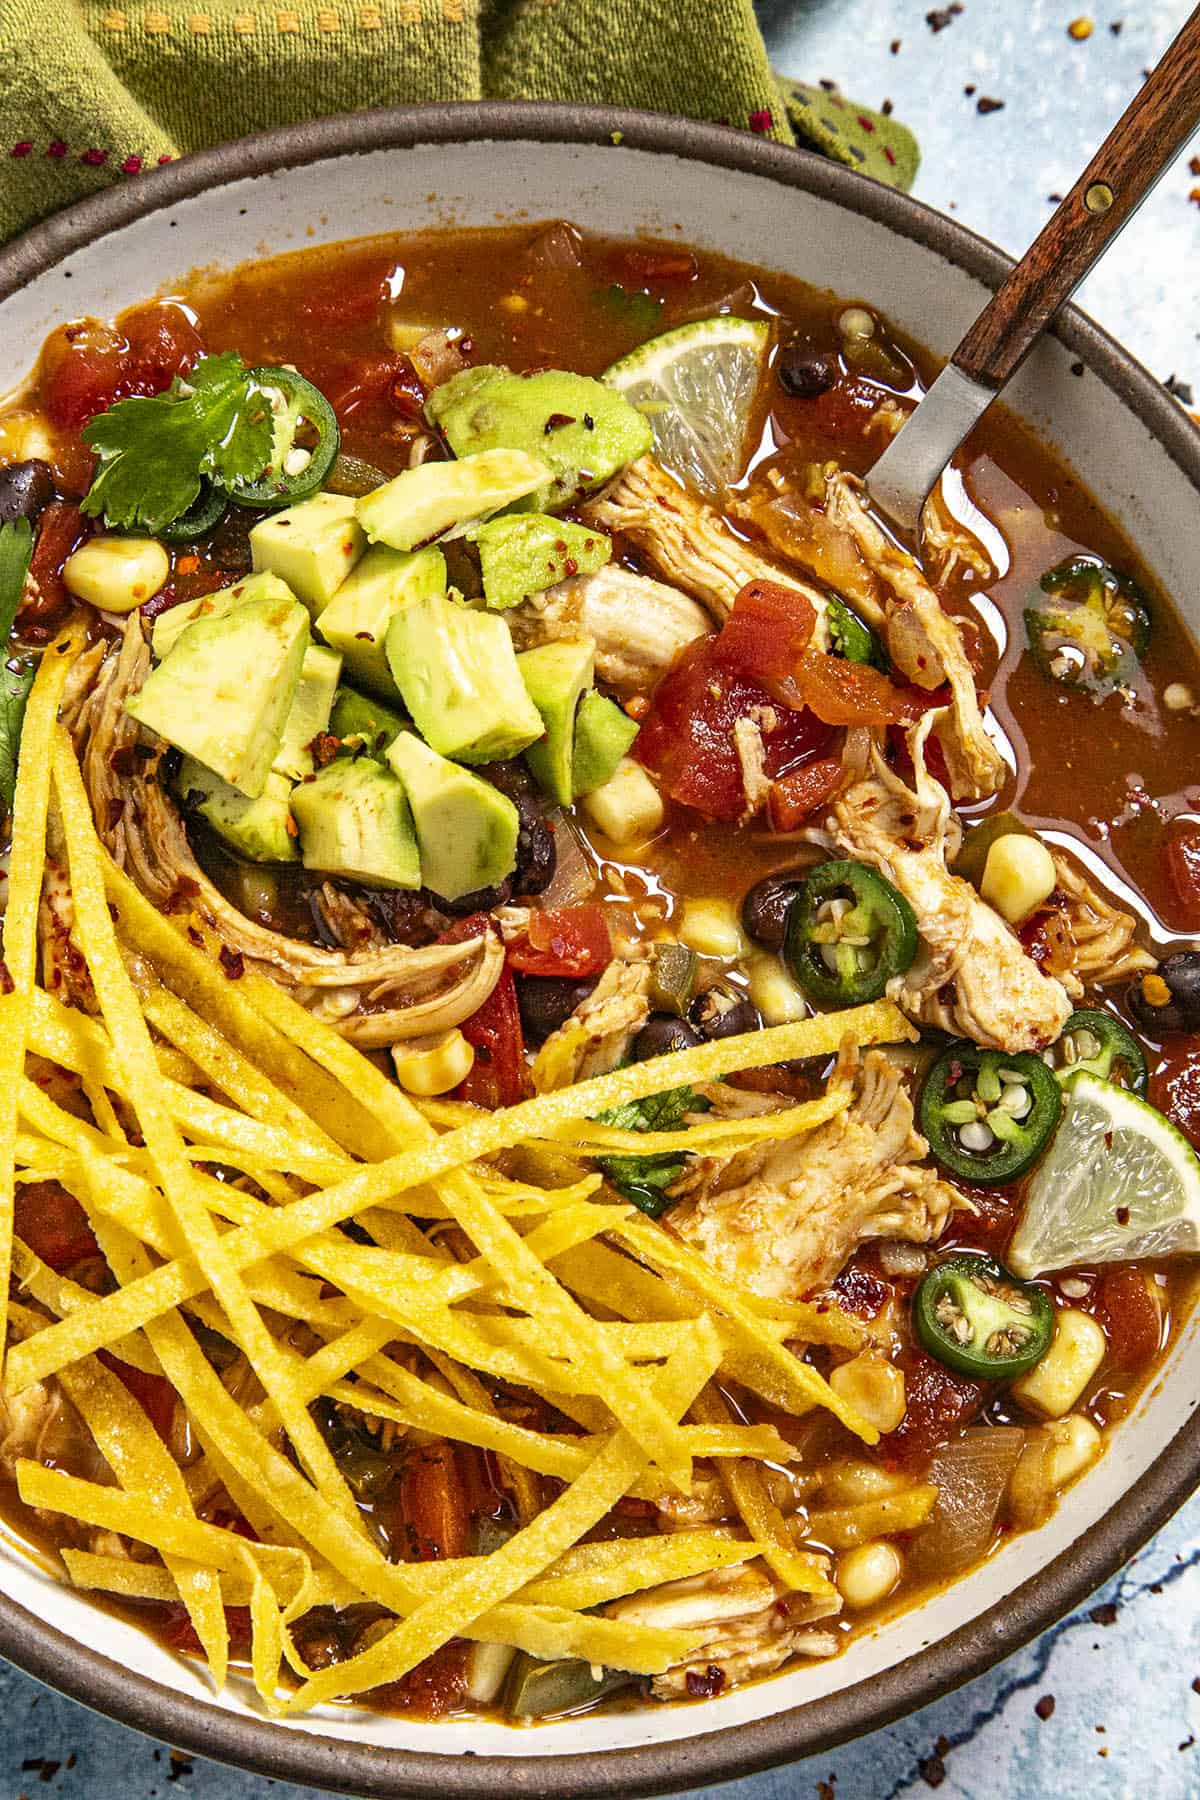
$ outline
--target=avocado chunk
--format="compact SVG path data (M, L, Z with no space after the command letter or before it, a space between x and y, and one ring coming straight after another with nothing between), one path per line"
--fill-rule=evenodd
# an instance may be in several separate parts
M318 645L311 645L305 653L300 680L292 706L285 723L279 750L273 764L274 772L296 781L312 773L315 765L311 746L315 738L329 730L330 718L342 666L342 658L339 653Z
M389 623L402 610L428 597L446 592L446 569L443 555L432 547L412 554L380 546L370 549L317 620L316 627L324 641L343 655L345 671L350 677L387 701L395 701L398 695L384 649Z
M573 798L592 792L610 779L637 736L638 725L613 701L589 687L581 696L576 717L572 770Z
M481 524L469 533L478 546L486 605L498 611L521 603L528 596L542 591L568 577L593 573L611 559L611 541L603 533L540 513L519 513L501 516Z
M356 502L352 497L321 493L295 506L262 519L249 532L253 569L275 573L309 609L314 620L366 550L366 536L356 517Z
M413 732L402 731L389 748L386 761L405 787L419 844L422 883L438 896L449 901L502 882L515 866L519 817L513 802L487 781L435 752Z
M418 851L404 787L392 773L370 758L339 757L292 791L292 809L299 831L304 867L377 887L415 889L422 885Z
M357 749L378 761L384 760L388 747L406 723L401 715L377 701L363 696L351 687L343 685L337 688L328 728L347 750Z
M513 757L543 734L543 722L523 683L509 630L501 616L475 611L445 594L433 593L397 612L389 627L386 642L387 658L397 687L423 738L440 754L470 763Z
M358 501L358 519L373 543L381 542L399 550L408 550L449 533L472 520L484 518L526 496L547 482L551 473L545 462L521 448L495 447L448 462L428 462L403 473Z
M434 390L426 404L426 416L442 433L458 458L498 447L523 449L549 465L553 477L523 501L518 510L544 512L561 508L600 486L652 446L650 422L621 395L591 377L555 370L520 376L502 368L484 366L464 370Z
M278 576L266 572L250 575L228 587L169 608L155 619L151 639L151 649L156 660L161 661L167 656L185 628L200 619L222 617L243 604L260 599L296 599L290 589Z
M260 796L250 799L191 757L185 757L173 785L187 811L200 814L220 837L236 854L256 863L298 862L300 854L290 810L292 783L284 776L271 771Z
M582 693L592 684L594 664L594 640L589 637L576 640L562 639L525 652L516 658L522 679L544 725L544 734L526 753L527 764L544 791L560 804L569 805L573 797L573 756L577 710Z
M203 618L187 626L165 658L125 706L130 716L252 798L261 795L280 747L283 731L298 688L309 637L308 613L291 596L251 600L223 616Z

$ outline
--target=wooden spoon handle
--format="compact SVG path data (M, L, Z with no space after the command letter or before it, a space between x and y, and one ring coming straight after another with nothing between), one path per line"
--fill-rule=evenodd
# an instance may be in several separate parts
M963 338L951 361L969 377L994 390L1008 381L1035 340L1132 215L1200 123L1200 11L1197 7L1063 202Z

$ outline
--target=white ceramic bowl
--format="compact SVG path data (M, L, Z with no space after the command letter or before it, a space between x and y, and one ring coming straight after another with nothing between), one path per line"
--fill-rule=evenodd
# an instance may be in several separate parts
M111 315L199 265L229 265L317 242L439 225L566 217L597 231L675 236L878 305L904 331L945 356L1009 266L997 250L914 202L818 159L706 126L601 110L493 105L396 110L330 120L225 146L107 192L40 227L0 255L0 389L23 376L52 326L76 314ZM1200 1338L1193 1320L1164 1372L1113 1436L1107 1453L1042 1530L1015 1538L985 1565L932 1601L853 1643L845 1654L700 1704L602 1713L517 1732L490 1720L439 1724L332 1709L284 1724L267 1722L240 1681L215 1697L201 1672L63 1586L16 1541L0 1542L0 1652L76 1698L170 1742L280 1777L360 1794L487 1795L499 1785L530 1796L657 1792L718 1780L821 1749L914 1709L1010 1652L1084 1597L1138 1548L1200 1481ZM1200 437L1158 384L1081 315L1071 312L1036 349L1007 396L1015 410L1056 447L1134 540L1162 586L1200 625Z

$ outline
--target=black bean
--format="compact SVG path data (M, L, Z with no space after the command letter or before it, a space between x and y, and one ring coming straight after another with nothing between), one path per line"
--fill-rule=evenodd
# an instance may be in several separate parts
M803 885L802 878L781 874L770 874L756 883L747 891L742 904L742 924L747 934L755 941L769 949L779 951L783 946L789 909Z
M783 351L776 364L776 376L785 392L792 397L812 399L820 396L832 386L836 378L836 370L830 357L794 347Z
M1150 1035L1185 1033L1192 1034L1200 1033L1200 950L1179 951L1165 959L1156 970L1135 980L1129 991L1129 1007L1136 1023Z
M512 878L508 877L500 884L476 890L452 900L431 893L431 899L436 907L454 917L466 917L479 912L488 912L507 903L512 896L513 889Z
M8 465L0 470L0 524L11 523L24 518L32 523L55 496L54 474L44 461L30 460Z
M632 1052L635 1061L641 1061L677 1051L695 1048L703 1042L700 1033L685 1021L668 1012L656 1012L651 1014L633 1041Z
M749 1000L724 987L715 985L697 996L688 1011L688 1018L705 1039L712 1040L730 1037L758 1029L761 1022L757 1010Z
M517 976L517 996L524 1034L528 1041L540 1044L564 1023L595 986L595 979L575 980L567 977L530 975Z
M556 869L557 853L554 834L535 797L521 792L515 798L519 819L515 870L512 878L514 895L530 896L542 893L552 881Z

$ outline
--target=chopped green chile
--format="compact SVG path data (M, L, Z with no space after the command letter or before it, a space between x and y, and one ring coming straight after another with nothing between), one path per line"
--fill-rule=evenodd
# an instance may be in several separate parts
M807 879L789 910L783 956L798 984L812 1001L840 1009L881 998L890 980L910 967L917 950L917 925L911 907L889 881L863 863L847 860L821 864Z
M1149 1083L1148 1066L1142 1049L1130 1032L1114 1015L1097 1009L1078 1009L1069 1017L1057 1042L1045 1055L1061 1084L1084 1070L1102 1080L1117 1082L1143 1098L1147 1095Z
M698 969L698 959L695 951L682 943L667 942L654 945L652 954L649 996L651 1008L683 1015L694 996Z
M883 670L886 666L886 659L881 644L875 635L842 600L833 595L826 599L826 619L833 651L848 661L870 665Z
M1047 1353L1054 1335L1054 1308L1044 1291L1020 1281L989 1256L960 1255L938 1265L926 1274L913 1297L913 1319L917 1336L926 1351L956 1373L983 1382L1009 1381L1027 1372Z
M340 435L335 414L327 399L315 386L292 369L266 366L253 369L249 377L262 391L282 395L282 404L275 412L271 463L255 481L237 484L230 491L230 498L240 506L273 510L296 503L319 491L339 453ZM298 452L305 452L304 465L289 472L288 462Z
M1041 576L1040 590L1023 614L1031 654L1043 674L1060 685L1086 691L1099 698L1131 679L1149 643L1152 617L1139 584L1095 557L1077 556L1056 565Z
M639 1678L625 1671L602 1669L598 1679L590 1664L578 1658L547 1662L540 1661L522 1652L514 1662L505 1688L505 1707L510 1718L543 1718L578 1711L615 1692L635 1684Z
M930 1069L921 1094L920 1126L938 1163L953 1177L982 1186L1000 1185L1016 1179L1032 1165L1051 1138L1061 1116L1062 1092L1055 1074L1039 1056L984 1049L965 1039L953 1042Z

